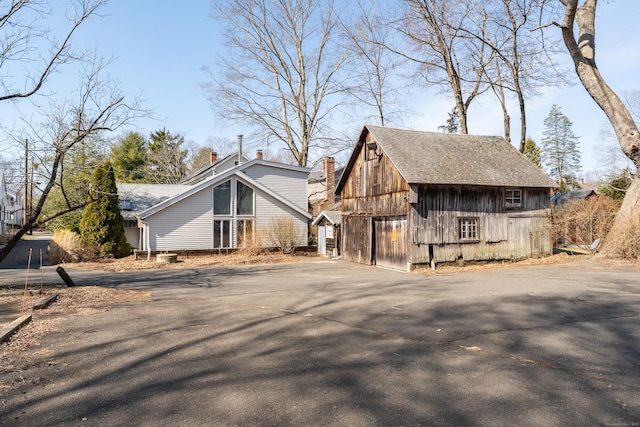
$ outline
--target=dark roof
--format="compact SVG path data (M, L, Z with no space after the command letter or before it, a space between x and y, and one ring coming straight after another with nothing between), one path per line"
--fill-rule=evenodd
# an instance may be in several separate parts
M586 199L593 195L597 193L593 190L587 189L589 190L576 190L563 192L559 193L555 193L552 195L551 202L556 205L560 205L568 201L573 200L581 200Z
M555 188L558 185L501 136L480 136L429 132L365 125L347 166L347 170L351 169L366 138L369 133L408 184L440 184ZM335 191L340 192L349 173L343 175Z
M326 180L325 172L323 171L314 171L309 174L308 183L309 181L310 184L322 182L323 184ZM342 173L345 168L344 167L340 167L340 168L335 169L335 182L337 182L340 178Z

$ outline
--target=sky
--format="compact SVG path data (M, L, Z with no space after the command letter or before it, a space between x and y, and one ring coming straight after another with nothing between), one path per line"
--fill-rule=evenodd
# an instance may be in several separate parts
M210 0L191 0L183 2L164 0L112 0L100 13L104 16L94 18L82 28L77 41L88 47L96 47L103 55L115 57L108 71L120 81L122 89L128 96L141 95L145 108L154 110L154 118L138 120L134 129L148 136L151 132L164 128L175 134L179 133L196 145L205 145L209 138L223 137L234 141L237 134L245 133L243 129L226 127L217 123L201 86L208 78L202 67L212 65L216 55L224 52L219 33L219 24L211 16ZM640 67L640 30L635 21L640 17L640 2L635 0L617 0L610 2L599 2L596 22L597 62L602 73L612 88L619 93L625 90L640 89L638 74ZM565 89L550 88L527 105L529 134L540 146L542 138L543 123L553 104L557 104L565 115L573 122L573 131L580 139L584 174L599 167L595 149L601 128L607 119L579 83L572 68L570 72L576 85ZM403 127L433 132L445 122L453 105L452 100L429 90L413 101L416 115L405 121ZM499 107L488 98L472 106L469 115L469 133L502 136L502 115ZM517 145L519 131L519 119L516 108L512 108L512 142ZM0 119L5 127L10 124L12 112L3 104L0 108ZM346 131L356 137L365 123L353 123L353 129ZM1 151L8 152L11 148L6 141L0 141ZM64 74L55 78L65 79Z

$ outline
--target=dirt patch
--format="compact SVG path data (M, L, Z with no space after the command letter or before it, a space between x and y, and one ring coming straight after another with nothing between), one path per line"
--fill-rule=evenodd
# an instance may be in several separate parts
M24 314L32 314L32 321L0 345L0 392L7 391L34 380L28 378L27 367L35 354L41 355L47 353L47 349L40 347L41 339L47 334L58 330L58 326L65 317L72 315L89 315L110 310L115 304L147 302L151 300L151 292L147 291L124 290L95 287L76 287L72 288L45 288L42 294L38 291L28 291L26 296L21 292L3 290L0 296L0 302L12 306L19 315L24 307ZM59 294L57 300L44 310L31 310L34 305L55 293Z

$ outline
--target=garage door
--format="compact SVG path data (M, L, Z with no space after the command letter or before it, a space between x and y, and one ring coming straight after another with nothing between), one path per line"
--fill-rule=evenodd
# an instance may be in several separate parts
M396 217L394 218L382 218L374 220L375 260L376 265L405 271L407 268L407 222L406 217Z

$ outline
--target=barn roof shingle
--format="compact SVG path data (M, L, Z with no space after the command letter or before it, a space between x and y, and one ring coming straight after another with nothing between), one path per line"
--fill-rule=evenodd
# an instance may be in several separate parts
M351 167L356 155L369 133L395 166L403 178L410 184L442 184L523 187L541 187L552 188L558 185L501 136L481 136L417 131L377 126L365 125L347 170ZM341 189L345 177L343 176L339 185Z

